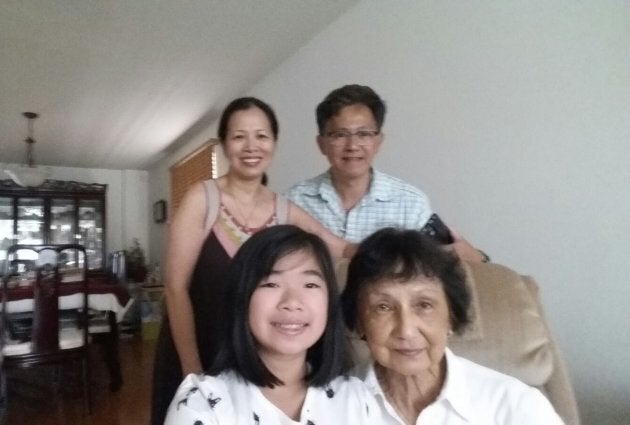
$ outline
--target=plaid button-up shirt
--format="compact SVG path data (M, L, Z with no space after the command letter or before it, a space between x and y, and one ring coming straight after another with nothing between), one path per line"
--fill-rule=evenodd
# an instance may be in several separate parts
M359 242L377 230L386 227L395 227L420 230L427 222L432 214L429 198L421 191L415 187L399 179L373 169L369 191L350 211L346 212L332 184L330 171L295 185L289 189L286 194L289 199L301 207L335 234L351 242Z

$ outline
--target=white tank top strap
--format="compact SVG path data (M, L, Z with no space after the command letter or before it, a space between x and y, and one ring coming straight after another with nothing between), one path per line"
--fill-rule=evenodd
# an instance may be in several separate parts
M207 213L204 228L204 230L209 231L214 224L217 218L219 213L220 201L220 193L217 185L215 179L208 179L203 182L206 190L206 197Z
M276 212L277 224L288 224L288 217L289 201L284 196L280 194L276 194Z

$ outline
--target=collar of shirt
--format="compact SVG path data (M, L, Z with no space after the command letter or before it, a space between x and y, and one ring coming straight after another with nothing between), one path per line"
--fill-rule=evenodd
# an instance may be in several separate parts
M385 184L382 173L372 168L371 173L371 180L367 192L362 199L362 201L367 200L383 201L385 202L390 200L392 193L387 184ZM333 201L339 202L339 197L332 182L332 175L330 169L324 174L315 189L315 193L311 195L319 195L324 200L329 203Z
M473 407L469 394L468 384L466 381L466 375L463 370L458 358L454 355L450 349L446 348L445 353L447 365L447 372L443 387L438 399L447 401L458 414L467 420L472 420Z
M456 356L446 347L445 354L447 365L447 372L443 387L437 398L428 408L439 403L446 403L466 421L472 420L473 407L468 392L468 386L463 372ZM387 400L378 380L372 363L370 366L358 373L373 394L382 401L387 411L398 420L403 423L399 416Z

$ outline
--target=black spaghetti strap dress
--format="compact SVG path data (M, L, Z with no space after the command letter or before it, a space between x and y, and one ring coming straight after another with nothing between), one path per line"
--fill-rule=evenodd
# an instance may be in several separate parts
M224 319L224 300L226 296L225 276L231 259L216 237L214 231L210 231L201 251L192 276L189 292L192 304L197 341L200 357L204 370L210 366L216 355L220 346L223 333ZM171 402L178 387L183 379L179 357L176 350L172 336L167 314L165 315L156 346L156 352L154 364L153 379L151 425L163 425L167 409Z

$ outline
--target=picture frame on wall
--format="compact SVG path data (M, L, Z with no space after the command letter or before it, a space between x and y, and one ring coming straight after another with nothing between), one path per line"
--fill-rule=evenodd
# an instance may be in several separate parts
M160 201L156 201L153 205L153 218L155 223L162 223L166 221L167 217L167 205L165 200L158 200Z

